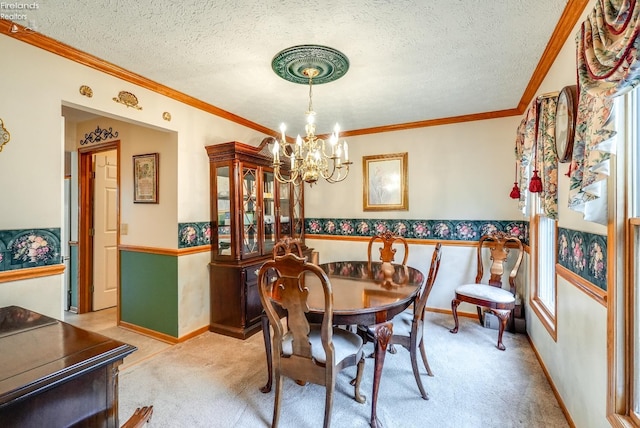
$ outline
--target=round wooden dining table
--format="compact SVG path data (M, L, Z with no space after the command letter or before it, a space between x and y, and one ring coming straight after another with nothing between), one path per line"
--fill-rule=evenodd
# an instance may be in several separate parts
M333 325L358 326L365 337L367 332L373 334L374 350L374 374L371 403L371 427L381 427L376 411L379 385L387 348L393 334L392 319L411 305L417 296L419 290L425 279L422 272L413 267L392 264L393 274L388 270L389 264L384 265L380 262L354 261L339 261L319 265L328 275L332 286L333 296ZM324 315L324 299L320 283L315 276L309 275L305 280L305 285L309 290L308 302L309 310L307 317L311 323L321 323ZM268 376L267 384L260 390L265 393L272 390L272 355L269 322L264 312L262 318L262 327L266 349ZM283 311L282 316L287 316Z

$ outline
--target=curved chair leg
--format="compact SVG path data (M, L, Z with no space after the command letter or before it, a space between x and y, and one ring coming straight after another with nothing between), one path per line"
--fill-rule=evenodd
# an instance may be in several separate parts
M479 322L481 326L484 326L484 319L482 307L478 306L476 306L478 318Z
M366 402L366 397L360 393L360 386L364 369L364 365L365 361L363 356L360 360L357 365L357 374L355 379L352 383L355 388L354 395L357 402L362 404Z
M491 311L500 319L498 337L497 349L504 351L506 348L502 342L503 333L506 327L507 323L509 319L510 311Z
M412 331L410 342L410 357L414 376L422 397L425 401L429 399L428 395L425 390L421 380L417 362L417 347L418 349L416 334Z
M457 308L461 302L461 301L457 299L453 299L451 304L453 316L454 317L455 327L449 331L452 333L457 333L458 331L459 324L458 319Z
M276 369L275 378L274 411L273 415L272 428L276 428L278 426L280 410L281 398L281 394L282 390L283 380L279 369Z
M426 351L424 345L424 338L420 343L420 349L423 362L425 367L427 371L428 376L432 377L434 376L432 371L431 370L427 360Z
M331 417L333 398L334 389L335 383L335 379L331 384L326 385L326 395L325 408L324 423L323 428L329 428L331 421Z

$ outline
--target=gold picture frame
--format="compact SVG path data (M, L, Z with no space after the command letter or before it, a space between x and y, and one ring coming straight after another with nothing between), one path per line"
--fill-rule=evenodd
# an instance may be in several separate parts
M369 156L363 156L363 211L389 211L393 210L404 211L408 210L408 184L407 180L408 160L408 152L400 153Z
M133 203L151 203L156 204L159 202L158 193L158 179L159 153L149 153L151 154L135 155L133 157L134 189L134 194Z

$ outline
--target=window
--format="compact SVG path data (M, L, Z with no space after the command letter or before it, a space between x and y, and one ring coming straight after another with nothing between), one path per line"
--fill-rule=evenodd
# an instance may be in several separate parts
M534 218L535 232L535 243L533 263L534 263L534 275L531 293L531 307L555 341L556 339L556 275L555 271L556 263L556 220L552 219L538 213Z
M615 103L617 136L615 161L611 166L615 168L616 186L615 209L615 229L609 233L610 238L614 235L615 245L609 245L608 282L611 286L609 297L611 304L609 308L609 346L613 351L610 355L609 362L611 377L609 384L609 419L613 427L640 427L640 219L640 95L636 89L624 96L619 96Z
M640 426L640 375L637 370L640 366L640 343L638 331L640 332L640 258L640 218L636 217L630 219L631 239L630 251L631 273L629 299L628 309L633 315L632 331L630 336L627 355L627 361L631 361L632 367L636 370L631 370L632 382L632 401L630 411L630 415L634 420L636 425ZM636 185L636 190L639 190Z
M626 318L633 320L629 326L630 330L626 336L628 341L624 346L627 365L630 369L628 375L630 379L631 389L630 394L631 400L629 413L636 425L640 427L640 374L637 370L640 366L640 170L640 138L638 118L640 117L640 97L637 89L628 96L628 109L629 125L627 129L629 137L628 150L628 172L627 176L629 217L628 226L629 246L627 250L630 274L626 280L624 296L628 299L624 308L619 308L617 312L626 311Z

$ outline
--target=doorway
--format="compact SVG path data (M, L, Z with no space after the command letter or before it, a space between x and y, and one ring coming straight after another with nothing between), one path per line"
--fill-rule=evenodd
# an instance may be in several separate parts
M120 140L100 145L79 149L79 236L78 249L79 259L78 314L118 306L119 300L119 259L118 255L119 235L119 197L120 179L119 158Z

